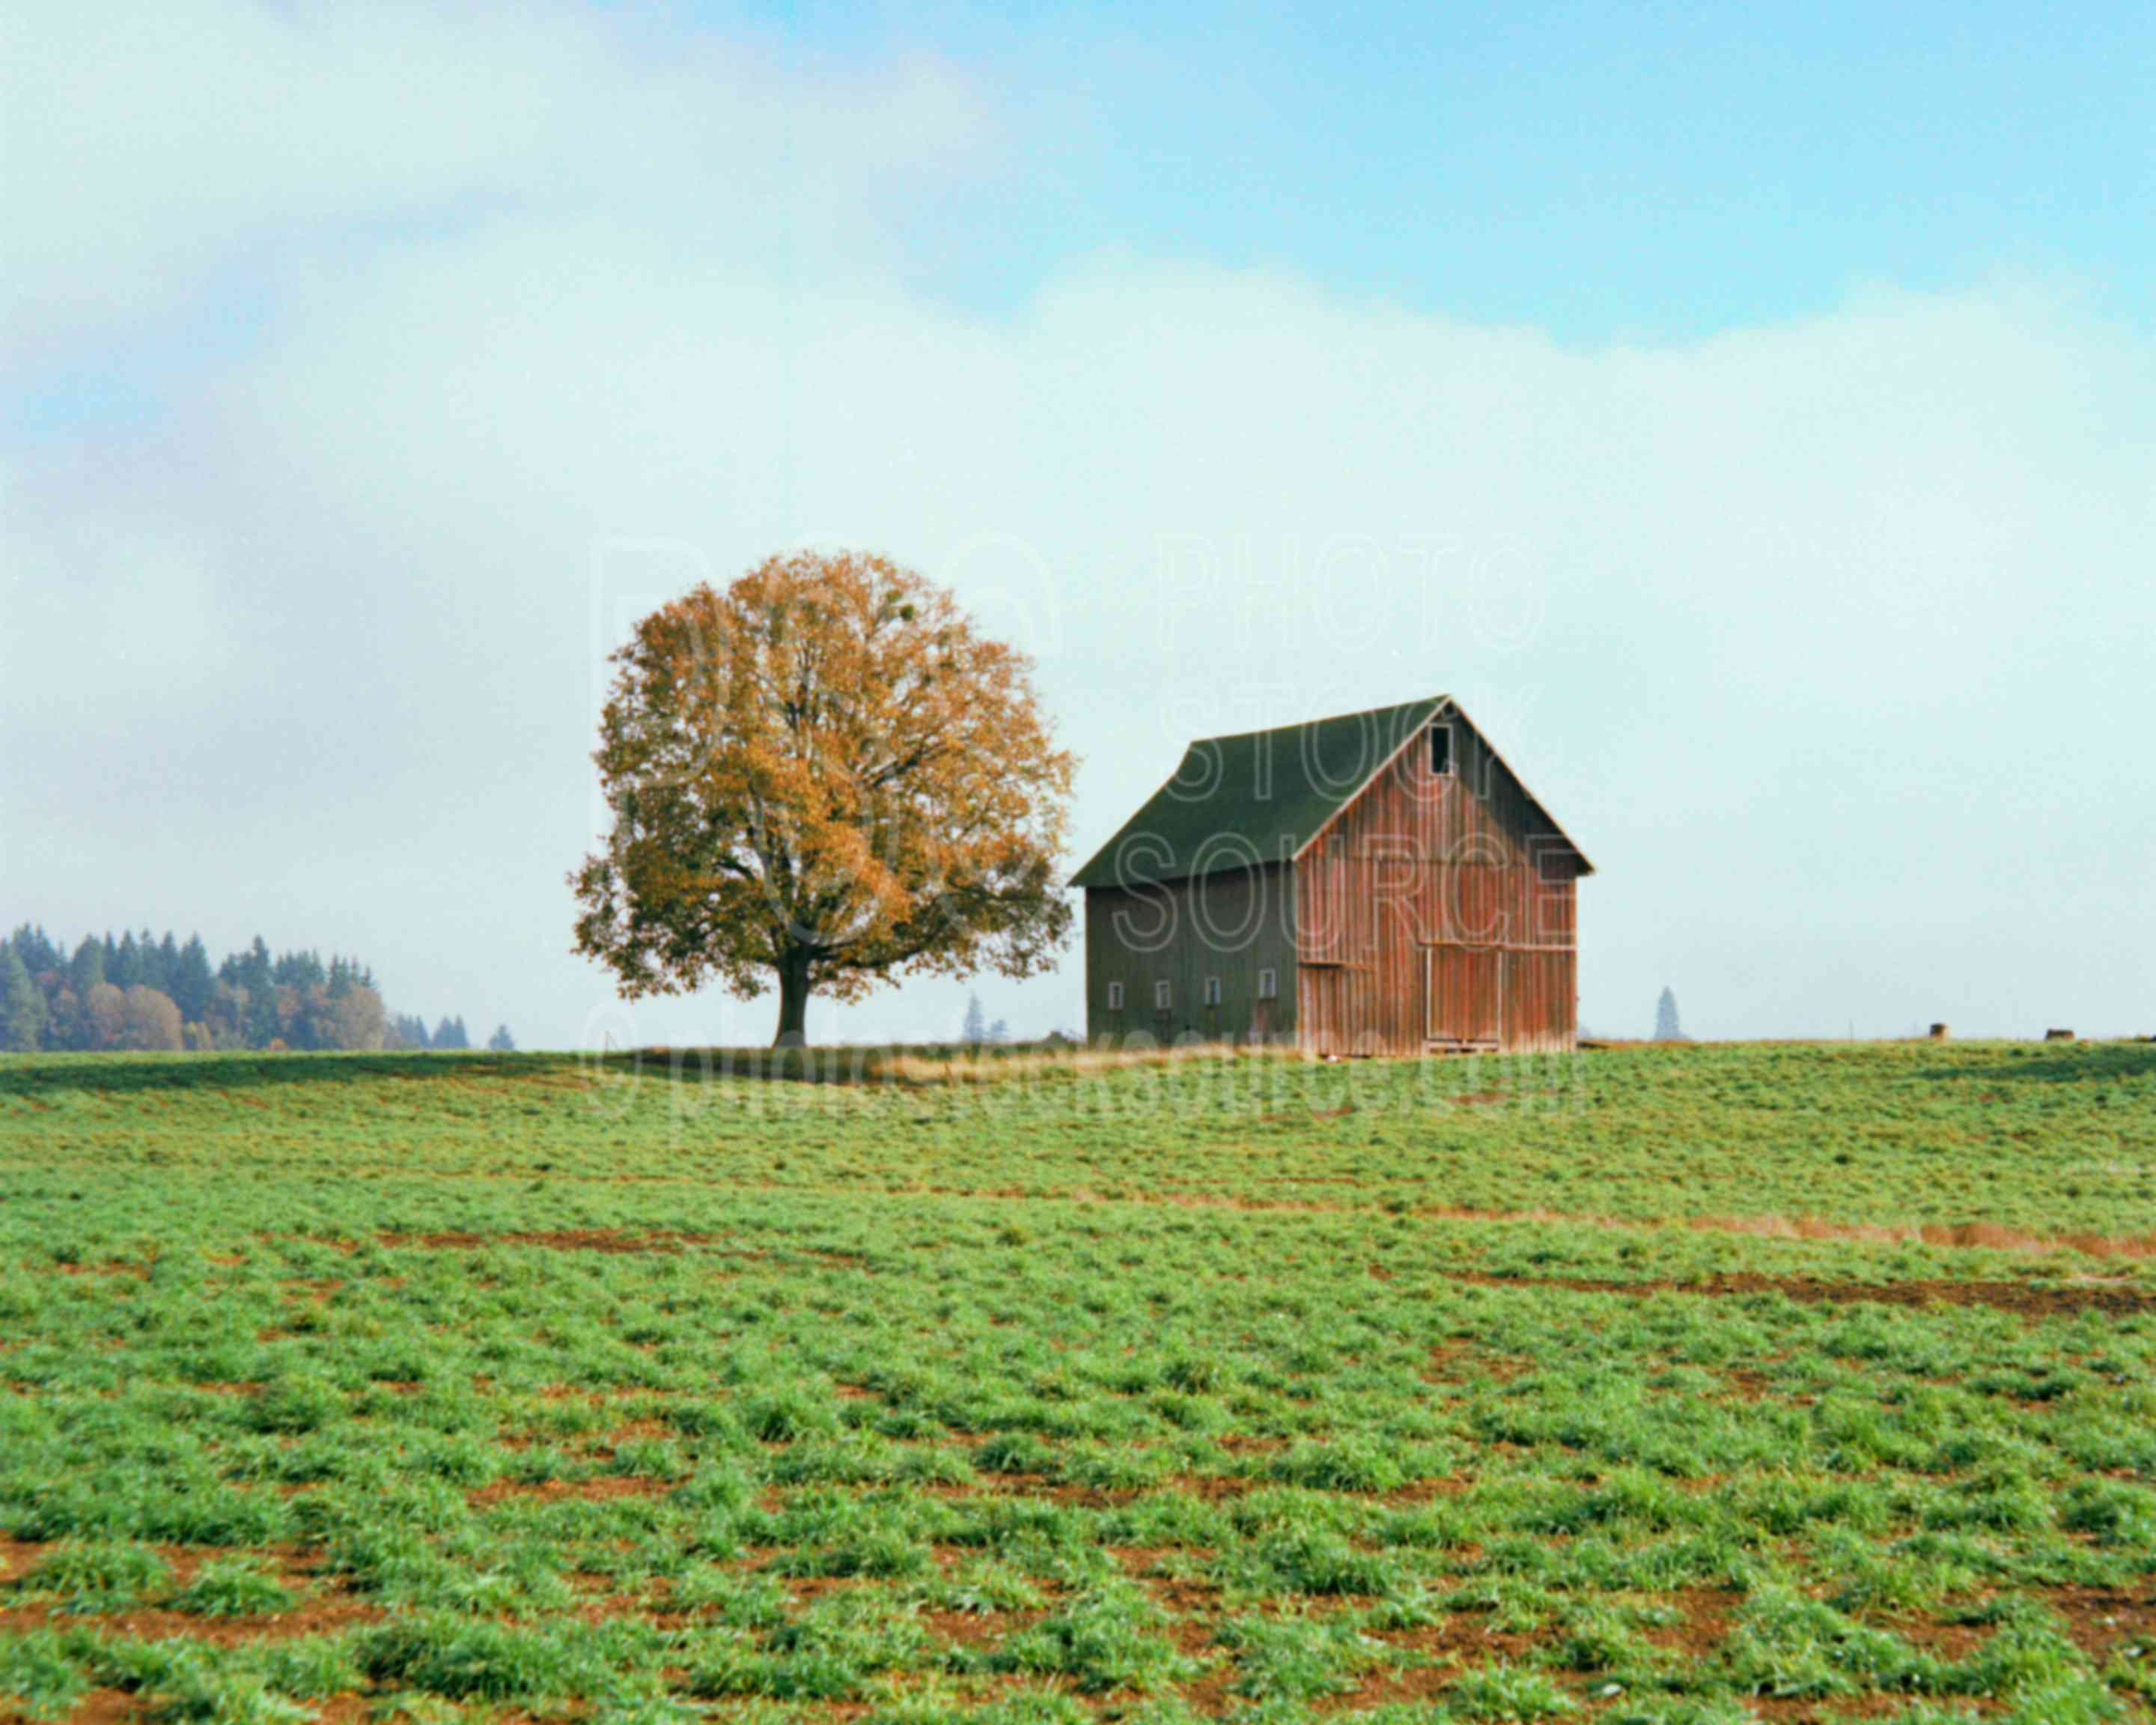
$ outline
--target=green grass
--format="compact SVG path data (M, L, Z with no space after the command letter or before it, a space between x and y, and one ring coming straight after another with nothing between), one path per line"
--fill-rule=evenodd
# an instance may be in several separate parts
M1039 1721L1336 1717L1399 1719L2147 1718L2156 1681L2156 1046L1682 1046L1541 1060L1322 1065L1250 1055L1106 1067L1022 1058L947 1081L928 1056L773 1083L706 1055L593 1064L559 1056L38 1057L0 1060L0 1692L36 1717L122 1706L178 1720L383 1716Z

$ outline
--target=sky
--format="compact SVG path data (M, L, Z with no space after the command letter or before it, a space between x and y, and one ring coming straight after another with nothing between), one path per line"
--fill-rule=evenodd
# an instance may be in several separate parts
M2156 13L2104 7L1286 8L253 6L11 6L0 101L0 916L64 935L143 925L362 955L396 1010L508 1024L524 1046L767 1040L774 998L617 1001L604 973L571 952L569 873L603 829L589 756L610 651L643 610L802 544L876 548L954 588L983 626L1023 645L1077 778L1073 867L1173 769L1186 738L1450 691L1583 845L1581 1019L1604 1034L1645 1034L1665 984L1704 1036L2155 1032L2156 386ZM911 981L853 1007L812 1006L811 1035L872 1040L954 1034L972 990L1018 1034L1083 1024L1077 951L1050 977Z

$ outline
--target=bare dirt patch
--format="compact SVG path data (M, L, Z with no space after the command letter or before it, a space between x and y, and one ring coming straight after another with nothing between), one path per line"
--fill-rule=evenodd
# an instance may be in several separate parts
M1587 1277L1512 1277L1454 1270L1448 1279L1489 1286L1554 1286L1573 1291L1641 1298L1664 1293L1727 1297L1773 1293L1804 1303L1870 1304L1914 1307L1937 1306L1992 1307L2035 1318L2092 1312L2123 1317L2156 1309L2156 1290L2120 1283L2037 1284L1998 1281L1915 1280L1889 1283L1846 1283L1804 1277L1779 1277L1749 1272L1718 1275L1694 1281L1630 1281Z
M920 1622L941 1640L962 1647L980 1649L998 1646L1008 1637L1040 1620L1045 1614L1039 1610L1025 1612L936 1610L921 1613Z
M89 1691L79 1699L69 1717L69 1725L128 1725L148 1717L148 1704L137 1696L118 1688L98 1688Z
M2146 1651L2156 1645L2156 1588L2133 1592L2101 1589L2065 1586L2043 1590L2042 1598L2063 1620L2067 1635L2099 1664L2121 1648L2133 1645Z
M112 1614L79 1614L43 1604L0 1609L0 1635L43 1629L85 1628L108 1635L138 1640L186 1638L226 1645L327 1633L357 1624L377 1621L386 1615L381 1608L352 1599L305 1603L289 1611L258 1616L213 1617L159 1608L144 1608Z
M583 1251L619 1254L679 1253L684 1250L685 1235L661 1232L631 1234L617 1230L564 1230L516 1231L488 1235L455 1230L421 1235L385 1233L378 1236L382 1245L394 1248L418 1248L432 1250L463 1250L508 1245L566 1252Z
M1732 1610L1740 1597L1732 1592L1707 1587L1684 1589L1661 1597L1658 1602L1668 1613L1668 1621L1643 1628L1643 1637L1654 1645L1682 1653L1689 1660L1702 1660L1719 1648L1730 1630Z
M1487 1383L1507 1383L1535 1368L1537 1362L1522 1356L1490 1353L1466 1342L1450 1342L1432 1348L1420 1377L1426 1384L1446 1385L1463 1385Z
M571 1500L598 1502L626 1497L661 1496L672 1490L674 1482L641 1476L605 1476L577 1480L556 1479L534 1482L501 1479L467 1493L467 1502L474 1508L483 1508L506 1501L549 1502Z

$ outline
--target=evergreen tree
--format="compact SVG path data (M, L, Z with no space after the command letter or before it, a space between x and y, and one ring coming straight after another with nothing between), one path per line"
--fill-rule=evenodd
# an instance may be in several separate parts
M1666 986L1658 1000L1654 1040L1657 1041L1680 1041L1687 1040L1681 1030L1676 998L1671 989Z
M218 978L233 986L245 988L251 993L274 988L273 964L265 943L258 934L246 952L228 955L218 969Z
M257 985L245 986L245 1003L241 1014L240 1027L244 1046L264 1050L280 1037L281 1023L278 991L275 984L265 978Z
M467 1050L470 1045L467 1034L461 1018L444 1017L438 1024L432 1037L431 1045L437 1050Z
M280 955L275 961L272 973L272 981L278 986L305 989L324 986L327 979L327 973L318 953L310 951L294 951Z
M431 1046L429 1035L424 1020L414 1014L398 1015L393 1022L392 1029L398 1046L424 1050Z
M962 1034L962 1040L969 1045L978 1046L987 1037L986 1022L982 1003L978 994L969 994Z
M214 985L205 949L198 936L192 936L186 946L179 950L171 968L169 993L187 1023L204 1022L208 1014Z
M64 969L66 962L64 954L55 947L41 927L33 928L25 922L11 937L13 945L26 969L34 979L42 978L49 972Z
M241 1046L264 1049L280 1034L273 960L264 940L258 935L245 952L229 954L219 968L217 978L244 1000L239 1004L235 1029Z
M77 998L86 999L90 988L106 980L104 946L94 937L85 936L69 963L69 987Z
M487 1046L490 1050L500 1053L511 1052L515 1050L516 1045L506 1024L499 1025L490 1039Z
M170 995L177 976L179 951L173 934L168 930L153 949L147 945L148 932L146 929L144 952L146 985Z
M48 1016L45 998L33 980L13 941L0 943L0 1050L25 1053L36 1050L44 1040Z

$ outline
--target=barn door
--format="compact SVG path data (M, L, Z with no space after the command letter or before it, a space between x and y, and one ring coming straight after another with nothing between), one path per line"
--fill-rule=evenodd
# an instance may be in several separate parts
M1497 1044L1502 1040L1504 1017L1505 956L1494 947L1447 944L1426 948L1425 996L1425 1036L1428 1040Z

